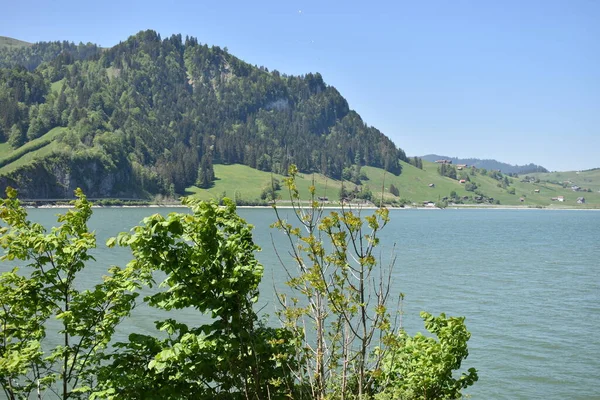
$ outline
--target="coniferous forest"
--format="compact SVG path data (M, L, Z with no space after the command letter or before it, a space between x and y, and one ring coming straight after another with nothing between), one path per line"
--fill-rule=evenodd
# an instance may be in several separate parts
M208 187L215 178L213 165L240 163L260 170L286 174L289 164L296 164L301 172L319 172L334 178L340 178L345 167L365 165L379 167L395 174L401 173L400 160L406 160L406 154L380 131L367 125L334 87L327 85L319 72L295 77L246 63L219 47L203 45L195 38L176 35L163 39L155 31L143 31L107 50L92 44L75 45L67 42L47 42L16 48L0 49L0 146L10 146L13 155L44 149L43 156L19 165L0 177L0 186L16 186L24 198L71 198L74 189L79 186L91 197L117 197L142 198L157 194L183 194L188 186ZM0 167L14 160L0 158Z

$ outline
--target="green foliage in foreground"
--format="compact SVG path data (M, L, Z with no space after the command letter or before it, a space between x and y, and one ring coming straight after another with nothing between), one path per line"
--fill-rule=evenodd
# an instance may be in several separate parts
M460 369L462 360L468 356L466 343L470 336L464 324L464 318L446 318L443 314L436 318L426 313L422 314L428 330L439 337L439 341L418 334L413 338L397 325L388 305L395 257L385 267L376 253L382 232L389 220L389 211L383 207L362 218L360 209L343 208L325 215L322 203L317 201L315 185L309 187L310 205L302 207L300 192L296 184L297 169L292 165L284 182L288 189L297 219L294 223L282 219L275 206L278 221L274 225L285 233L289 239L296 270L284 265L290 279L287 283L293 294L280 295L282 308L280 317L286 328L303 340L302 351L295 355L300 367L296 375L307 398L326 399L332 398L349 399L393 398L420 399L452 399L461 397L461 390L473 384L478 378L474 368L457 380L452 377L453 371Z
M385 379L388 383L380 395L375 396L376 400L391 399L456 399L461 397L461 390L474 384L478 379L477 371L472 367L457 379L453 377L453 371L461 368L462 360L468 356L467 342L471 336L464 323L464 317L446 317L444 313L437 317L425 312L421 312L421 316L425 322L426 329L437 336L438 340L418 333L413 338L401 330L391 351L387 353L383 361L379 380Z
M95 398L162 399L269 399L307 398L330 399L452 399L461 397L461 390L478 380L474 368L455 380L452 374L468 354L466 343L470 336L462 318L435 317L422 313L427 328L438 340L418 334L413 338L391 324L390 313L386 308L386 273L377 262L373 252L388 216L385 208L364 219L346 209L322 218L322 210L315 201L301 217L305 227L312 227L307 237L279 219L279 226L302 241L301 247L291 244L301 271L290 277L290 286L309 301L293 298L280 310L285 322L283 328L266 327L254 310L263 269L256 259L250 226L235 213L235 205L225 198L224 206L192 199L183 200L193 213L156 214L143 220L141 225L108 241L109 247L117 245L131 248L134 258L125 268L111 267L102 282L89 289L79 289L74 283L92 257L87 253L97 242L87 227L92 207L79 189L73 209L58 217L59 226L49 231L30 221L11 188L0 204L1 233L0 246L6 251L3 259L24 265L0 275L0 385L9 399L47 397L50 391L59 399ZM108 346L118 325L132 314L141 286L155 287L157 276L165 277L156 290L142 300L149 306L166 312L190 307L205 316L197 327L176 320L176 315L157 321L154 334L132 332L126 342ZM316 342L308 324L299 323L306 317L315 317ZM376 293L373 305L363 296L367 293ZM286 184L293 190L294 172Z
M20 206L15 191L9 188L6 199L0 203L0 218L5 226L1 230L0 245L5 251L2 261L19 261L26 266L22 275L17 267L0 275L0 385L9 399L28 398L34 394L40 399L50 390L59 398L87 398L102 362L107 357L107 348L117 325L132 311L136 295L133 291L139 286L130 269L111 268L104 280L90 289L78 290L75 284L76 278L92 258L87 252L96 245L95 233L88 231L87 223L92 213L90 204L79 190L74 209L59 217L58 222L62 224L48 232L40 225L28 221L25 209ZM55 329L48 326L53 320L60 327Z
M110 240L109 245L117 244L132 248L134 259L128 266L139 272L146 284L154 285L153 272L162 271L167 275L160 286L169 289L147 297L145 301L152 307L166 311L189 308L210 316L211 322L195 327L191 327L172 318L155 322L158 330L168 333L168 338L160 340L155 336L132 333L129 342L116 345L119 351L112 356L112 364L100 369L101 390L94 396L113 398L144 399L225 399L250 398L254 399L279 398L292 391L293 381L290 373L293 369L286 354L292 350L291 331L266 327L259 323L252 306L258 298L258 286L264 270L253 254L259 249L253 242L250 227L236 213L234 204L226 199L224 208L211 203L184 199L184 204L190 206L193 214L171 213L166 217L156 214L147 218L129 234L122 234Z

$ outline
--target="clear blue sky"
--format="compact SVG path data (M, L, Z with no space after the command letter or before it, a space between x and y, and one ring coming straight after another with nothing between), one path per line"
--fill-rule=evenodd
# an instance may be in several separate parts
M492 158L511 163L538 163L554 171L600 167L600 0L404 1L310 1L306 0L228 1L92 1L55 0L5 1L1 6L0 35L28 41L57 40L92 42L108 47L143 29L154 29L164 37L174 33L198 37L200 42L227 47L231 53L248 62L290 74L321 72L326 82L336 87L368 124L379 128L410 155L439 154L462 157Z

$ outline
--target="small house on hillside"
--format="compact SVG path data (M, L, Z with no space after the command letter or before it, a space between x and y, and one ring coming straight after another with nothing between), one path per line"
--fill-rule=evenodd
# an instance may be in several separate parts
M459 183L463 184L467 182L466 181L465 179L461 179L460 181L459 179Z
M434 183L430 183L428 186L433 188L434 186L435 188L435 184Z
M536 193L540 193L540 189L535 189L534 192Z
M580 197L577 199L577 203L579 204L583 204L585 203L585 199L584 197Z
M564 196L558 196L557 199L557 201L562 202L564 202L565 198L564 200Z

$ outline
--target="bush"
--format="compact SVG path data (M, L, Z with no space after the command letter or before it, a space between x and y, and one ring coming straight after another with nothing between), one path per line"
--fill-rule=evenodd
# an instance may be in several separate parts
M465 185L465 190L470 192L474 192L477 188L477 187L476 183L472 182L467 182Z
M381 374L378 378L380 385L385 389L374 399L454 399L461 398L461 390L474 384L478 379L477 371L473 368L469 368L467 373L462 373L460 377L454 378L453 371L460 369L463 361L468 355L467 342L471 336L464 323L464 317L447 317L442 313L439 317L435 317L428 313L420 312L427 330L437 336L437 340L419 333L412 337L401 331L397 336L391 351L386 354L381 367Z
M368 185L363 185L360 191L356 194L356 198L363 199L363 200L372 201L373 197L372 191L371 190Z

